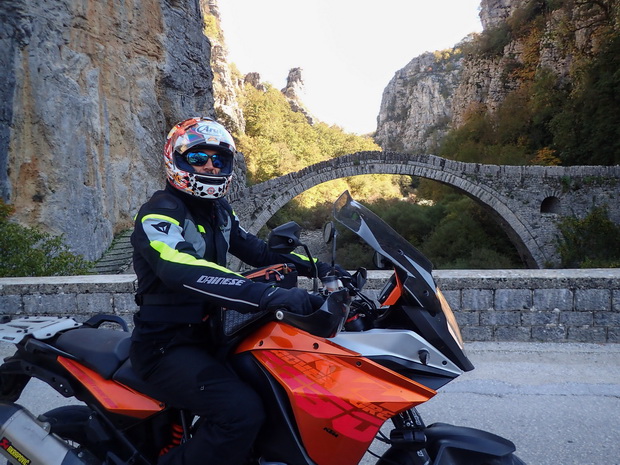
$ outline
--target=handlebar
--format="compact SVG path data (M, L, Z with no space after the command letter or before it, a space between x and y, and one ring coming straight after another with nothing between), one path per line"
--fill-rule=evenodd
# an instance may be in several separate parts
M330 293L321 307L309 315L301 315L290 312L284 309L275 310L275 318L279 321L285 323L317 336L327 338L334 337L341 330L345 323L349 312L350 298L347 288L338 291Z

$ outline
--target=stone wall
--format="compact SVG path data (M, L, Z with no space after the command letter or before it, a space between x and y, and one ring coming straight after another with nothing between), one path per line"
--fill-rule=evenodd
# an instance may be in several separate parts
M616 342L620 342L620 269L589 269L585 270L447 270L434 272L436 280L454 310L466 341L485 341ZM136 275L99 275L71 277L19 278L0 278L0 314L12 317L41 315L70 316L82 322L95 313L109 313L120 315L131 323L131 315L136 309L133 297ZM370 271L368 289L378 289L391 273L384 271ZM304 280L299 284L309 288L309 281Z

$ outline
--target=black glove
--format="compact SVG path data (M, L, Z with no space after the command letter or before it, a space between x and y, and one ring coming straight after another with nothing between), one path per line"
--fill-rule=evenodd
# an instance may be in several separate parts
M337 264L334 265L334 269L332 269L332 266L324 262L317 262L317 266L318 270L319 278L322 278L329 275L334 275L338 277L346 277L350 278L351 277L350 273Z
M260 302L260 307L267 310L272 310L285 309L290 312L302 315L307 315L312 313L323 304L323 300L320 296L313 295L302 289L298 288L287 289L274 287L267 290L263 295Z

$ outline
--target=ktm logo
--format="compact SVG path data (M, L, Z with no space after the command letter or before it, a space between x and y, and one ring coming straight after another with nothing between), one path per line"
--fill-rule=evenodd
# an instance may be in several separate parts
M171 224L167 222L160 222L160 223L152 225L154 229L168 235Z

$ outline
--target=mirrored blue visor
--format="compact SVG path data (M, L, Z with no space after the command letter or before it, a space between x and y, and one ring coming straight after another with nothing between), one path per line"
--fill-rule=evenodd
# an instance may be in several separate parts
M191 172L193 172L192 167L201 167L207 165L210 159L213 167L219 169L220 169L220 174L230 174L232 171L232 156L220 153L211 154L201 151L191 151L181 155L177 153L176 156L177 163L181 168Z
M210 158L211 159L213 167L222 169L225 165L223 158L220 154L209 154L202 152L190 152L185 155L186 160L190 165L197 166L203 166L207 164Z

